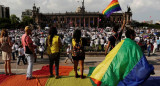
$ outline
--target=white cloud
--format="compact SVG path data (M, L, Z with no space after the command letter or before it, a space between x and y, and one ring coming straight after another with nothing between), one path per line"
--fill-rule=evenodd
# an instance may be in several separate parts
M50 13L72 11L72 12L76 10L77 7L82 5L81 3L83 0L4 0L0 0L0 5L4 5L10 7L11 14L15 14L19 16L20 18L22 11L24 11L26 9L32 9L32 8L34 1L35 1L37 6L40 7L40 11L44 13L46 13L50 12ZM157 15L160 15L160 0L119 0L120 5L124 13L127 9L127 5L131 6L131 9L133 13L133 18L137 20L144 20L145 18L145 16L150 16L148 15L154 16L153 19L156 20L160 20L160 17ZM85 0L83 1L85 1L85 6L87 11L97 11L101 12L111 1L112 0ZM80 2L78 3L77 1L78 1Z

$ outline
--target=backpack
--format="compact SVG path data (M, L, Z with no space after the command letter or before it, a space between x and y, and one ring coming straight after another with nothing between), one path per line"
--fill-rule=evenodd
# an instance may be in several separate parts
M79 42L78 44L77 42L73 48L73 51L72 52L73 56L80 57L84 57L85 55L84 49L83 45Z
M12 52L11 46L8 44L6 40L8 40L8 38L4 38L4 36L1 40L3 41L1 41L1 45L0 49L5 52L10 53Z

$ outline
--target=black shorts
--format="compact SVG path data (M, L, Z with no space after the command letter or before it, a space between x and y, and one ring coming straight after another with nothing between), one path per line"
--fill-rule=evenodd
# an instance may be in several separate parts
M84 57L72 56L73 60L77 60L76 61L80 60L84 60L86 58Z

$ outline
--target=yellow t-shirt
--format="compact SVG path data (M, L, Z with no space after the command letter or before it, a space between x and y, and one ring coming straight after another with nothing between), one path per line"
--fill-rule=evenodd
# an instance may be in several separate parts
M52 40L52 45L50 45L49 39L50 41L50 36L48 36L48 41L47 39L48 43L47 52L49 54L54 53L58 53L60 49L59 46L58 42L59 44L59 36L55 35Z

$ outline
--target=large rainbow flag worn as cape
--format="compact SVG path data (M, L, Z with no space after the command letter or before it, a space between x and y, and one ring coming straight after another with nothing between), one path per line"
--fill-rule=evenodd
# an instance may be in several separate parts
M137 86L142 83L150 76L151 72L153 72L154 68L151 64L150 66L145 56L142 52L140 47L132 40L128 38L124 39L126 40L123 40L118 44L110 52L106 57L104 61L99 64L93 71L90 77L94 82L94 83L98 85L102 84L106 86Z
M102 12L102 14L107 16L108 17L114 12L122 10L121 9L121 8L119 4L118 0L112 0L112 1Z

